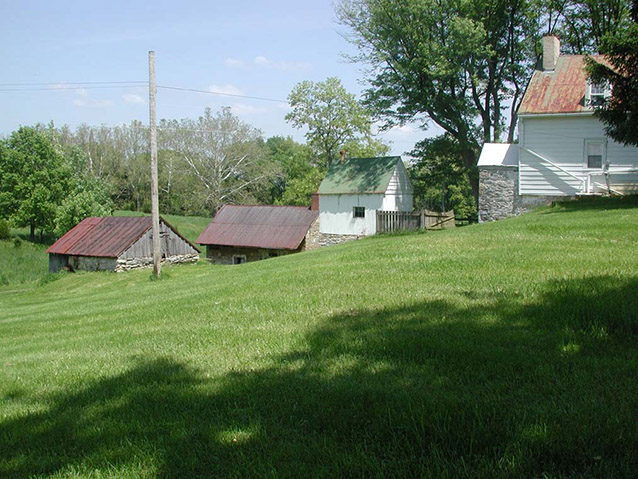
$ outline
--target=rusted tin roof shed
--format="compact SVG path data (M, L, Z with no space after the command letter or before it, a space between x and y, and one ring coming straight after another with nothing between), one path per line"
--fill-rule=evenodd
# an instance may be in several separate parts
M301 244L312 225L317 219L319 212L310 210L306 207L288 206L248 206L224 205L217 213L207 228L195 242L202 245L215 245L254 248L296 250Z
M63 268L76 269L124 271L131 268L148 266L152 260L152 230L151 217L91 217L83 220L47 249L49 256L49 269L52 273ZM160 217L160 234L162 254L166 261L172 263L196 261L200 250Z

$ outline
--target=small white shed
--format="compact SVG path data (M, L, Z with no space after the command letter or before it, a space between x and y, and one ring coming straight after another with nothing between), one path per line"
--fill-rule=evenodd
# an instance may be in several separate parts
M321 234L356 236L374 235L376 231L376 214L377 210L390 211L413 211L413 189L404 164L400 156L360 158L351 158L333 162L319 188L319 228Z

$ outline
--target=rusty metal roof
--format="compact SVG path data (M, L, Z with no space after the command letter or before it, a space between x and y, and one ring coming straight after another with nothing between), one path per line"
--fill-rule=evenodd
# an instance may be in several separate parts
M293 250L299 247L311 226L317 218L319 212L310 210L306 207L288 206L246 206L224 205L217 213L209 225L196 241L197 244L243 247L251 247L269 249L284 249Z
M585 106L585 96L587 85L587 74L584 68L584 55L562 55L558 57L555 71L535 71L531 79L518 112L519 115L530 114L559 114L568 113L591 112L591 108ZM600 55L591 55L594 60L605 63L604 57Z
M150 215L141 217L94 217L86 218L73 228L47 249L47 253L81 256L102 257L117 257L152 227L152 221ZM186 241L175 229L160 217L161 221ZM197 248L189 242L196 250Z

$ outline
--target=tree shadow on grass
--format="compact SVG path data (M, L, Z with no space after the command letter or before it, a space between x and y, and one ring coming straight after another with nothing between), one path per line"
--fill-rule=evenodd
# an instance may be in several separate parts
M543 214L592 210L606 210L623 209L638 208L638 195L628 195L624 196L600 197L580 197L574 200L559 201L554 203L551 208L544 212Z
M274 358L272 368L231 372L222 377L209 378L202 372L170 357L138 362L129 371L51 399L50 408L0 423L0 476L16 478L51 475L84 477L98 474L137 477L573 477L632 477L638 465L637 369L638 280L620 280L605 276L549 283L531 304L506 294L451 304L444 301L423 301L392 309L353 310L334 315L308 335L305 347Z

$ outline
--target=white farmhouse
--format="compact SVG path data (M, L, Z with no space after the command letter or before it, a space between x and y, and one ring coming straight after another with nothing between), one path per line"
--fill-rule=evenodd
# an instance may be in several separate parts
M561 198L610 192L625 194L638 192L638 148L617 143L605 135L604 126L593 114L592 105L611 94L608 87L589 83L582 55L560 55L560 42L554 35L543 38L543 68L534 72L519 109L519 144L500 147L490 144L485 145L478 164L480 176L479 217L482 222L518 214L527 207ZM605 57L593 55L594 60L603 62Z
M376 210L393 211L413 211L413 189L402 160L399 156L367 158L350 158L346 159L342 156L341 160L332 163L318 190L320 215L319 220L320 233L327 235L360 236L372 235L376 234Z

